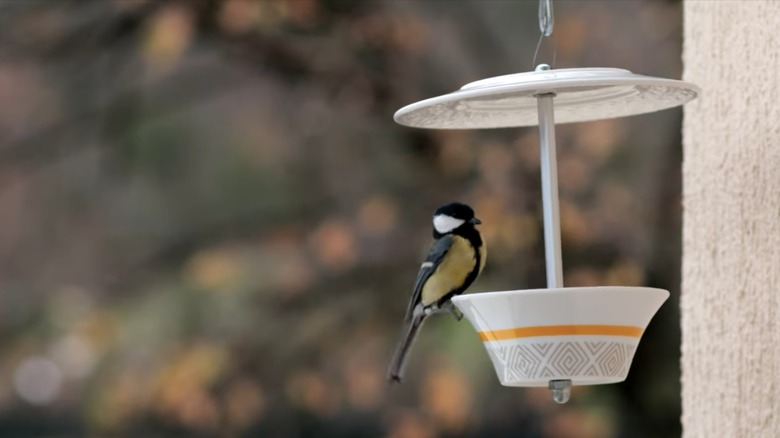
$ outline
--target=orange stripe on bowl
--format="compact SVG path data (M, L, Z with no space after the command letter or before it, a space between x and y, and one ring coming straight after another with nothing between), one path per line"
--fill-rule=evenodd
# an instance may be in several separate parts
M589 335L619 336L634 337L641 337L644 329L640 327L632 326L608 325L556 325L552 326L538 326L522 327L492 331L484 331L478 333L482 341L494 341L529 337L548 336Z

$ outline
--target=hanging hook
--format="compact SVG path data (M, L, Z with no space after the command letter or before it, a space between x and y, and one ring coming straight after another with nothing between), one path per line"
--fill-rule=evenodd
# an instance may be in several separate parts
M552 6L552 0L540 0L539 5L538 14L540 30L543 36L548 37L552 35L554 24L554 18Z
M539 24L541 33L538 40L534 54L532 68L537 67L536 63L543 40L550 37L553 32L554 22L554 18L552 4L552 0L539 0L539 7L538 12ZM556 56L556 49L554 41L551 38L552 56L551 62L547 62L552 66L555 66Z

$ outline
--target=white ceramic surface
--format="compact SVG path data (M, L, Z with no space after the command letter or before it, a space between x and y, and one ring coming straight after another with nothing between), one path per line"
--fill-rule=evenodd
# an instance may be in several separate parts
M576 385L613 383L625 380L639 340L651 319L669 295L667 290L639 287L607 286L524 290L476 293L454 297L452 301L464 314L480 335L502 384L508 386L547 386L550 380L569 379Z
M407 105L396 112L394 118L397 123L411 127L449 129L465 129L531 126L538 124L537 95L555 93L555 120L556 124L588 121L648 113L681 105L697 97L700 90L696 85L682 81L638 75L627 70L611 68L575 68L527 72L494 77L473 82L452 93L427 99Z

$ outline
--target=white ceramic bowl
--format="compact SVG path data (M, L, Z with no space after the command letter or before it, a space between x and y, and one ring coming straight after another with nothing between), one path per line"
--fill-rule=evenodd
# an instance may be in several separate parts
M523 290L477 293L458 296L451 299L476 329L486 348L501 383L507 386L547 386L550 380L570 379L574 385L587 385L619 382L625 380L639 340L651 319L669 295L668 291L654 288L610 286Z

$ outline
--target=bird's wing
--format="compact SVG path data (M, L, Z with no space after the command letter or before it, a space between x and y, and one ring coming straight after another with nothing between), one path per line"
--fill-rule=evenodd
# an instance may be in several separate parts
M422 290L426 282L441 263L443 259L452 246L454 239L452 235L445 235L435 241L429 250L419 270L407 311L405 320L409 321L412 317L415 306L421 301Z

